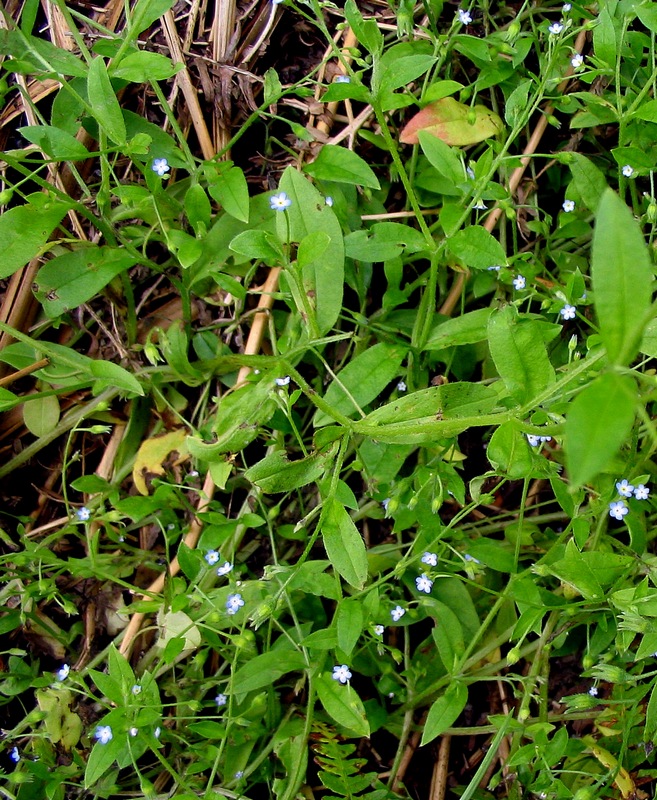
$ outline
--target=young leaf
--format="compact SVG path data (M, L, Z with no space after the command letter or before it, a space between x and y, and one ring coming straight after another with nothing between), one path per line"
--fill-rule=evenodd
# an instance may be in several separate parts
M324 545L328 556L333 566L346 582L357 589L362 589L367 578L368 570L367 558L365 545L361 536L343 505L333 499L327 501L322 519L322 533Z
M374 189L380 189L379 182L369 165L359 156L351 150L344 147L328 144L323 146L316 159L305 167L306 172L321 180L326 180L350 184L360 185Z
M127 136L125 123L122 114L121 108L109 78L106 66L102 57L96 56L91 63L87 79L87 88L88 98L95 118L100 126L114 143L118 145L125 145Z
M136 263L136 258L124 249L102 246L83 247L50 260L39 270L33 288L36 297L41 301L47 316L54 318L86 302L99 293L115 277Z
M566 415L565 436L566 461L572 486L577 487L591 480L599 473L607 469L623 444L627 441L634 421L637 390L634 381L628 376L615 373L605 373L585 388L575 399Z
M354 358L337 376L328 387L324 399L333 409L348 417L356 414L358 409L375 399L399 373L400 367L406 352L403 348L382 343L377 343ZM317 428L331 423L332 419L322 411L318 411L315 416L314 423Z
M348 730L354 737L368 737L370 733L370 728L362 702L350 684L343 685L324 674L317 676L316 686L319 699L326 712L330 715L333 720Z
M2 260L0 264L0 279L6 278L22 267L36 255L67 212L68 206L58 201L50 201L44 204L37 202L28 204L7 210L0 217L0 252L2 252Z
M628 365L637 353L643 332L650 314L652 290L651 286L653 275L649 254L639 225L627 205L609 188L604 194L598 208L592 247L592 261L591 272L595 306L602 338L610 360L613 364Z
M468 691L466 686L459 682L454 682L447 689L443 696L439 698L432 704L427 717L421 742L421 747L432 741L447 730L459 716L466 704L468 697Z
M490 351L496 367L505 384L510 395L521 405L529 403L546 388L555 382L555 372L549 360L541 332L535 321L521 318L514 306L508 305L499 311L492 314L489 321L488 328Z
M133 38L140 33L148 28L154 22L166 13L175 4L175 0L138 0L133 9L132 13L129 18L129 25L130 37Z
M89 372L96 379L93 388L94 393L98 393L106 388L117 388L129 395L145 396L144 389L136 378L124 368L112 362L99 360L91 360L89 364Z

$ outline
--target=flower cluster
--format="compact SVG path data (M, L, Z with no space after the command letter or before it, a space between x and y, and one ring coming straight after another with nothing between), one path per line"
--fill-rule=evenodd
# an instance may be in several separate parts
M217 564L221 557L219 552L215 550L208 550L204 556L205 560L209 566L213 566ZM225 560L224 564L217 568L217 574L220 578L231 572L233 568L233 564Z
M532 434L526 434L527 440L531 447L536 447L543 443L548 442L552 440L552 436L540 436Z
M616 488L619 495L623 498L629 498L633 496L638 500L648 500L650 492L648 487L643 484L639 484L635 487L626 478L616 482ZM622 499L609 503L609 515L620 522L629 511L626 501Z

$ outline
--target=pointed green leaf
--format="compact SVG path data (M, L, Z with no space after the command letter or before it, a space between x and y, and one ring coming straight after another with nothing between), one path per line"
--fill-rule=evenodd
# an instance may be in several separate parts
M604 194L598 208L592 247L592 261L591 272L595 306L600 328L600 332L610 360L615 364L628 365L637 353L643 332L650 314L653 276L649 254L639 224L634 218L630 210L612 190L608 189Z
M122 115L121 108L109 78L106 66L102 57L98 56L92 60L89 70L87 81L87 88L88 98L95 118L100 126L114 143L118 145L125 145L127 136L125 123Z
M468 697L468 691L466 686L458 681L450 685L443 696L439 698L432 704L427 717L421 742L421 747L432 741L447 730L458 718L466 704Z
M2 255L0 266L0 279L8 277L35 257L49 238L52 232L66 214L68 207L63 203L52 201L45 204L35 202L7 210L0 217L0 251Z
M340 725L346 728L355 737L368 737L370 733L370 728L362 702L357 694L350 684L343 685L332 679L329 675L323 674L316 679L316 686L319 699L326 712Z
M24 126L18 129L19 133L28 141L33 143L42 149L45 154L55 159L70 160L76 161L89 157L89 152L84 145L69 133L55 126L45 125Z
M463 229L447 240L447 249L467 266L472 268L485 270L492 266L503 265L506 261L506 255L498 240L494 237L482 226L473 225Z
M342 504L333 499L327 501L322 518L322 535L325 548L332 565L345 581L355 588L362 589L367 578L368 568L366 550L364 542L354 523Z
M370 188L379 189L381 185L369 165L359 156L354 152L344 147L333 145L324 145L316 159L305 167L307 173L319 179L364 186Z

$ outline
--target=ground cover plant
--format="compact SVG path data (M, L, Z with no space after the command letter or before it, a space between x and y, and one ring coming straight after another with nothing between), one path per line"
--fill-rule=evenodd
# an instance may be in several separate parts
M652 300L657 209L653 172L657 154L657 8L649 2L467 4L298 0L239 5L159 0L98 4L9 0L2 8L0 281L0 402L2 421L0 792L4 798L355 798L430 797L647 798L654 794L657 729L657 584L653 526L657 328Z

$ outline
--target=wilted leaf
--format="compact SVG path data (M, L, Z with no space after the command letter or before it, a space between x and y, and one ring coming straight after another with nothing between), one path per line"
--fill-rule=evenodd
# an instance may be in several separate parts
M400 141L405 144L418 144L419 140L418 135L421 130L427 131L449 145L467 145L477 143L494 136L502 130L503 123L499 116L482 105L471 107L463 104L451 97L445 97L428 105L414 116L401 132Z
M133 480L138 491L143 495L148 495L149 491L145 478L147 474L164 476L165 472L163 462L168 458L169 454L175 451L181 457L187 454L186 438L187 434L186 430L181 428L170 432L162 436L152 438L142 442L136 457L133 469Z

